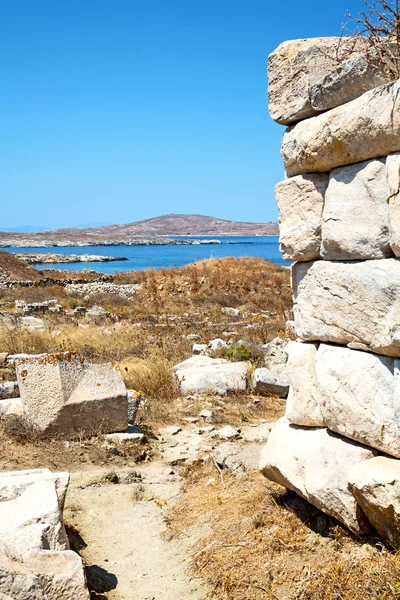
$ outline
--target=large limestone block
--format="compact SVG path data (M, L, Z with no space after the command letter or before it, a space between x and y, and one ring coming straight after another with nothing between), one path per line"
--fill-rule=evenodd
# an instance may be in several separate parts
M66 435L82 432L91 433L124 430L128 425L128 405L127 392L119 369L113 364L100 365L90 364L87 360L75 353L34 355L16 360L16 371L26 418L41 431Z
M0 544L0 590L2 594L15 600L89 600L89 593L87 588L82 560L79 555L72 551L55 552L47 550L33 551L21 557L13 548L4 544Z
M378 456L355 465L349 473L349 487L368 519L382 537L388 540L396 549L400 548L400 461L389 457Z
M324 38L314 38L286 41L279 45L277 49L271 53L268 59L268 83L269 111L272 118L279 123L286 125L315 115L318 111L312 107L310 99L310 87L339 65L347 55L348 51L354 47L355 40L333 37L326 37Z
M394 456L400 457L400 393L395 393L394 378L395 359L344 347L321 344L317 354L316 367L322 414L328 429Z
M305 261L320 258L321 232L321 225L325 194L329 179L329 174L315 174L301 175L287 179L277 184L275 188L275 195L280 214L279 218L280 250L285 260L300 260Z
M289 128L284 134L281 152L287 174L291 176L309 172L327 172L337 167L359 162L400 151L400 82L396 81L371 90L353 101L301 122Z
M321 427L325 426L324 420L321 411L317 380L315 363L317 354L318 344L313 343L291 342L287 345L288 356L287 371L289 376L290 386L285 415L289 423L302 426L315 427Z
M296 263L292 269L292 279L294 294L294 317L296 334L305 341L319 340L349 346L356 349L363 349L390 356L400 357L400 263L398 259L391 258L374 261L344 262L319 261L304 263Z
M55 487L54 480L49 479L38 479L30 485L16 499L0 502L0 539L9 539L15 530L22 529L34 525L40 524L49 526L46 531L46 536L47 548L53 550L65 550L69 548L69 544L64 525L62 515L57 494ZM28 551L35 544L30 545L29 535L26 539L27 546L24 550Z
M325 196L322 224L322 233L321 256L328 260L350 260L383 258L393 256L389 241L389 214L387 202L386 167L384 159L377 159L335 169L330 173L329 183Z
M390 243L392 250L397 257L400 256L400 152L387 156L386 163L387 185L388 219L389 221L389 233Z
M323 428L302 428L288 423L286 418L278 420L271 432L266 446L261 453L260 468L264 476L294 491L324 512L336 518L356 534L368 531L368 522L348 488L348 475L353 466L374 456L374 451L354 443L329 432Z
M389 82L388 76L382 68L379 62L373 58L372 53L358 54L345 60L338 66L312 85L309 91L311 105L315 111L325 111L351 101L368 91Z
M207 357L199 356L195 356L173 367L175 371L179 384L182 395L195 394L208 394L225 395L232 392L242 392L246 391L247 385L247 374L251 367L250 363L246 362L231 362L220 359L214 359Z

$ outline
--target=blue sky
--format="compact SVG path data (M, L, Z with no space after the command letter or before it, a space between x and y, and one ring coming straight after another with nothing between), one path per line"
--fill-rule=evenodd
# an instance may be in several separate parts
M52 227L129 222L166 213L201 213L234 220L269 221L278 218L272 188L284 176L278 149L284 128L272 122L268 114L266 68L268 54L283 40L339 34L346 8L356 13L363 8L360 0L311 1L229 0L15 0L0 3L0 51L1 55L0 92L0 229L23 225Z

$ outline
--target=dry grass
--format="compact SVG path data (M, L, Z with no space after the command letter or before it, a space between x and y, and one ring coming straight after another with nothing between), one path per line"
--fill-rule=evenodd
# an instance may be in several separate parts
M167 515L168 530L171 537L180 537L191 527L199 530L205 522L212 533L199 542L193 554L193 567L196 573L206 578L213 594L221 600L259 600L263 598L285 600L384 600L400 597L400 556L389 552L377 537L357 539L337 523L295 495L266 480L256 472L248 472L243 479L238 479L224 471L225 490L221 485L211 462L205 465L196 465L187 470L185 492L181 500ZM210 478L215 479L215 485L209 485Z
M0 249L0 276L5 273L12 280L36 280L40 279L40 274L37 270L30 266L25 262L8 252L2 251Z

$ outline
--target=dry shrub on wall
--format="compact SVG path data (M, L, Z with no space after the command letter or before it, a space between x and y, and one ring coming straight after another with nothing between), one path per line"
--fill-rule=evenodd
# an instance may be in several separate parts
M354 16L349 10L344 16L349 20L342 28L343 32L350 30L351 36L354 40L354 46L350 54L358 52L361 44L365 47L374 67L383 70L389 80L397 80L400 76L400 0L379 0L373 1L361 0L366 10L361 10L358 16Z

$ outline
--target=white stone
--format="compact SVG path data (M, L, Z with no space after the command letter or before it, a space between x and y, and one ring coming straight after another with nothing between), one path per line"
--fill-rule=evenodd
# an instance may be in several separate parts
M240 437L240 433L239 430L233 427L228 425L212 433L220 439L226 440L233 439Z
M228 348L228 345L226 341L220 338L215 338L217 339L212 340L208 343L208 347L209 347L211 351L216 351L223 348Z
M56 490L54 480L50 478L39 478L26 488L17 498L0 502L0 539L11 540L15 530L22 529L34 525L47 525L46 539L49 550L65 550L69 548L69 544L62 517L62 512ZM25 541L27 546L23 551L28 551L36 546L36 542L32 542L29 534Z
M396 393L394 385L394 364L400 362L387 357L343 347L321 344L317 353L316 368L322 415L328 428L342 435L395 456L400 456L400 393Z
M111 363L103 365L91 364L84 358L74 353L34 355L16 361L16 371L25 413L28 420L41 431L57 432L67 435L83 432L95 434L100 432L125 430L128 425L128 405L127 392L120 372L117 366Z
M325 196L322 224L322 234L321 257L328 260L350 260L383 258L393 256L389 241L389 212L387 202L386 167L384 158L368 161L334 169L330 174L328 187Z
M194 356L199 355L204 356L208 356L210 352L208 347L207 344L202 344L195 343L192 347L192 353Z
M279 222L280 250L285 260L292 261L296 260L306 261L320 258L321 228L324 199L329 179L329 174L312 173L289 178L277 184L275 188L275 196L279 211Z
M287 397L289 389L289 382L288 377L284 374L274 373L265 367L255 368L251 375L251 386L253 393L261 395L267 395L276 394L283 398Z
M304 340L311 341L318 340L349 346L356 349L363 349L390 356L400 357L400 262L397 258L370 261L344 262L318 261L306 263L296 263L292 269L292 280L294 292L294 315L296 334Z
M19 416L23 416L24 413L21 398L11 398L4 400L0 400L0 418L5 418L14 415Z
M397 257L400 256L400 153L394 153L396 154L389 155L386 160L387 190L387 198L389 218L389 237L392 250Z
M324 512L334 517L344 524L356 534L367 532L369 527L365 517L348 487L349 473L353 466L374 456L374 451L328 432L326 428L302 428L288 423L286 418L278 420L271 432L266 445L261 454L260 468L264 476L294 491Z
M400 82L397 80L391 83L371 90L353 101L301 122L288 129L284 134L281 152L287 175L291 176L311 172L327 172L337 167L360 162L400 151Z
M315 364L318 346L318 344L314 343L290 342L287 348L288 354L287 372L289 377L290 387L286 407L286 411L285 416L290 423L302 426L313 426L322 427L325 425L321 410L318 388Z
M182 395L197 394L208 394L225 395L231 392L242 392L246 391L247 385L247 373L251 367L250 363L244 362L230 362L223 359L214 359L207 357L199 356L195 356L174 367Z
M86 584L82 559L73 551L56 552L48 550L32 551L22 557L11 547L3 544L0 548L0 585L1 593L15 600L89 600L89 594Z
M326 37L292 40L283 42L278 48L271 53L268 59L268 81L269 111L272 118L279 123L287 125L314 115L318 112L312 107L310 99L310 89L313 84L320 81L322 77L337 67L341 60L347 57L348 51L354 47L354 41L350 38Z
M351 57L344 61L334 69L324 76L310 87L309 94L312 107L317 111L325 111L336 107L351 101L364 93L389 81L388 77L378 60L373 58L373 52L361 54Z
M22 326L28 328L26 329L35 330L42 330L46 329L46 324L43 320L39 318L31 316L25 316L20 319Z
M389 457L379 456L355 465L349 473L349 487L368 519L382 537L387 539L395 549L400 548L400 461Z
M131 443L140 443L144 441L145 437L144 433L136 432L118 432L114 433L105 435L105 439L110 442L116 443L120 445L125 445Z
M241 311L238 309L230 307L223 307L221 310L221 312L228 315L233 317L240 318L241 314Z

